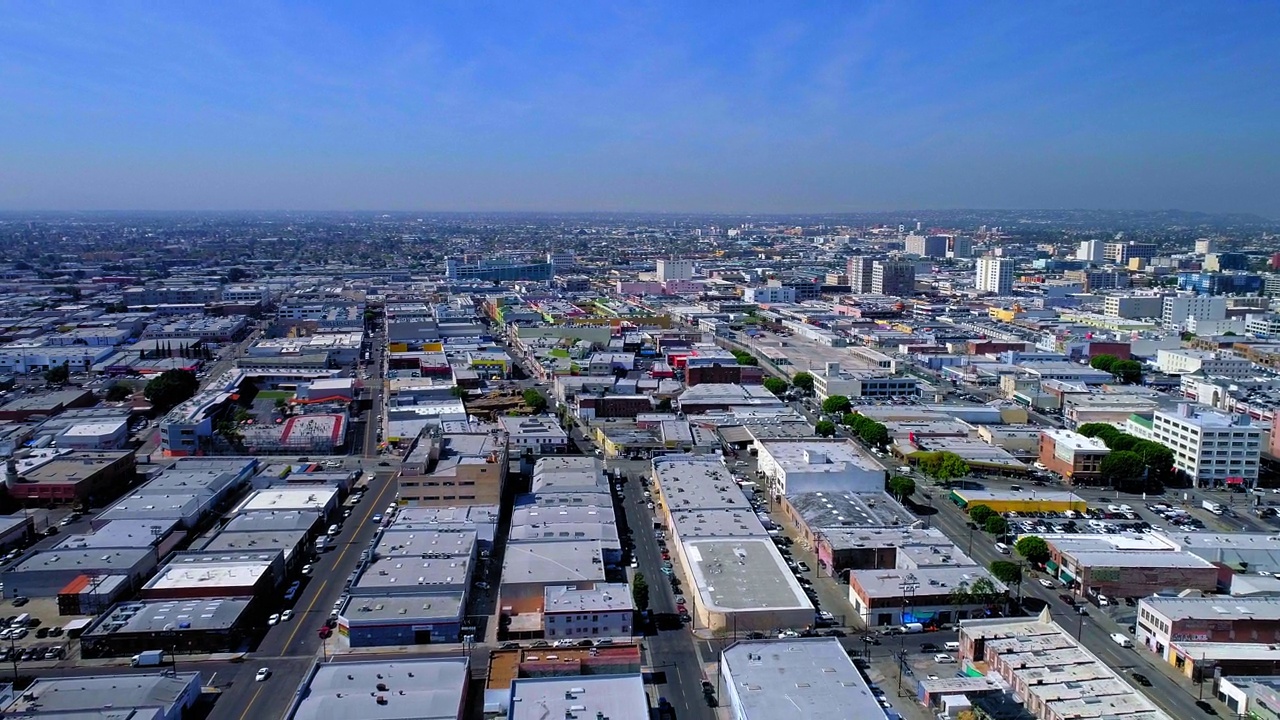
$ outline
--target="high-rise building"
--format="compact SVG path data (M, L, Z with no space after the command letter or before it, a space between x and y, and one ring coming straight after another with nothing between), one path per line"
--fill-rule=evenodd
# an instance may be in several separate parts
M1104 299L1104 315L1110 317L1133 319L1162 317L1164 296L1155 295L1153 296L1109 296Z
M659 259L656 264L658 281L662 282L693 279L693 261L686 259Z
M868 294L873 292L873 273L874 259L867 256L858 255L848 258L846 272L851 292L857 294Z
M1226 318L1226 299L1222 297L1202 296L1187 296L1167 297L1163 299L1162 314L1162 323L1165 328L1179 330L1183 329L1191 318L1199 320L1221 320Z
M905 250L908 254L934 258L941 258L946 256L948 243L952 236L936 235L927 236L912 234L905 239Z
M1111 242L1104 245L1103 255L1105 259L1123 265L1127 265L1131 259L1138 258L1149 260L1155 257L1157 253L1157 245L1145 243L1137 243Z
M1196 241L1195 248L1195 253L1203 255L1216 252L1216 243L1214 239L1208 238L1201 238Z
M1013 259L990 257L983 257L978 259L976 277L976 287L979 292L992 293L998 295L1008 295L1012 293L1014 263Z
M972 238L965 236L947 236L946 258L968 258L972 256L973 250L973 245Z
M1094 263L1101 263L1104 259L1104 242L1097 240L1081 241L1076 255L1077 259Z
M909 296L914 294L915 280L915 263L899 260L881 260L874 262L872 277L872 293L893 296Z
M1258 480L1262 429L1252 424L1248 415L1231 416L1215 412L1197 412L1192 405L1184 404L1179 406L1176 412L1156 411L1153 416L1150 439L1173 450L1175 467L1190 477L1194 487L1254 486Z

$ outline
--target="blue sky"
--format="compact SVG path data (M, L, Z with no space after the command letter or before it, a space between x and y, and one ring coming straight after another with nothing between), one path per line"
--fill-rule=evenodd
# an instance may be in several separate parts
M0 209L350 209L802 212L965 207L1179 209L1253 212L1280 218L1280 52L1280 3L1099 3L895 2L873 3L515 3L33 2L0 0Z

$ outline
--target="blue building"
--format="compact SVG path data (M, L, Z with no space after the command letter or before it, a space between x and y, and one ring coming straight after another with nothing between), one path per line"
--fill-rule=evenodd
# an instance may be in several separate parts
M1243 273L1179 272L1178 284L1179 290L1191 290L1203 295L1258 295L1263 287L1263 278L1255 274Z

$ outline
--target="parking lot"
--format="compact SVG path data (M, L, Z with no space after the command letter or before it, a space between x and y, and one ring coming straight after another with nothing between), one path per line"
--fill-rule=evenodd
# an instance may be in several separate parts
M56 599L41 598L30 600L21 596L0 601L0 662L13 664L38 663L46 667L66 658L72 645L63 628L66 623L79 618L58 615Z

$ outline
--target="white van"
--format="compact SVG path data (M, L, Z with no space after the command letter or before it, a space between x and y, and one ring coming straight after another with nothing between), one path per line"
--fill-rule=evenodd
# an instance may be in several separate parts
M949 652L958 652L960 648L960 643L956 641L952 641L944 643L944 649Z
M1002 542L995 543L995 549L1002 554L1010 554L1010 550L1009 546Z
M1127 636L1121 633L1111 633L1110 638L1118 645L1125 648L1133 648L1133 641Z

